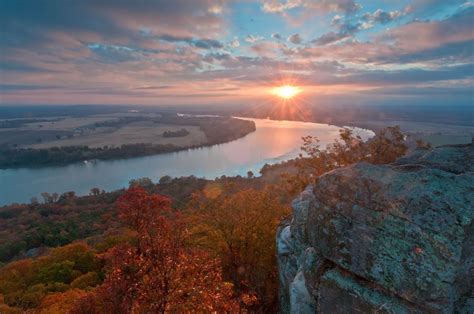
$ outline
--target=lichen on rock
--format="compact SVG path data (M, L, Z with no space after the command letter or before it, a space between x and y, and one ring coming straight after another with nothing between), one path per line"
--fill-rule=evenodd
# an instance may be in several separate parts
M352 313L354 308L360 311L376 311L394 313L432 312L437 313L473 313L474 255L473 209L474 201L474 147L469 145L436 148L430 151L418 151L389 165L376 165L361 163L322 175L314 186L309 186L293 203L293 219L282 225L277 234L278 263L280 272L281 310L286 313Z

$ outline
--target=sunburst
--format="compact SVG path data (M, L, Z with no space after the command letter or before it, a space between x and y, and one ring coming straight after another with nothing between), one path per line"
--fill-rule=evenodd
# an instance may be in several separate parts
M290 99L294 97L299 94L302 90L298 87L290 85L282 85L284 86L279 86L272 89L272 93L277 96L284 99Z

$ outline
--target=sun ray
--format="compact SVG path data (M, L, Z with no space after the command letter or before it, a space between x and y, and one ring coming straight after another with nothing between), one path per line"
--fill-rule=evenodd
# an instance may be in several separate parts
M281 98L286 99L290 99L294 97L301 92L301 88L295 86L289 85L282 85L284 86L279 86L272 89L272 93Z

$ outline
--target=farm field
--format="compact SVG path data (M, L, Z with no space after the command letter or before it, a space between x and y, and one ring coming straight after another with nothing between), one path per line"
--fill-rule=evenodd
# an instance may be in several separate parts
M118 147L122 145L139 143L156 144L172 144L178 147L184 147L205 144L207 140L205 134L198 126L188 125L175 125L167 123L157 123L148 119L160 117L154 113L145 117L124 113L122 114L97 115L82 117L52 117L44 119L37 119L39 122L19 123L18 127L0 129L0 144L22 148L46 148L68 146L87 146L91 148L107 147ZM184 128L190 133L185 136L177 137L164 137L163 133L167 131L174 132Z

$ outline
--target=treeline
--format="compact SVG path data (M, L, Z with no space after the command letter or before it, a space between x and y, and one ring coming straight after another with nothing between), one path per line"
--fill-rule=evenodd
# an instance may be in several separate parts
M189 135L189 131L187 129L183 128L182 129L175 131L167 131L163 132L163 137L183 137Z
M0 121L0 129L5 129L21 127L25 125L25 124L43 122L55 122L60 120L58 118L52 119L41 119L37 118L39 119L20 119L4 120Z
M163 115L162 117L154 120L157 123L166 123L178 125L187 125L198 126L205 134L209 145L219 144L237 139L255 131L256 127L253 121L239 119L227 117L197 117L187 116L185 117L173 115Z
M87 146L67 146L36 149L30 148L8 149L4 149L0 151L0 168L32 167L53 166L63 165L80 161L100 159L101 160L118 159L150 155L177 151L181 148L170 144L164 144L156 145L140 143L138 144L125 144L119 147L115 147L91 148Z
M195 145L184 147L180 147L170 144L157 144L155 145L146 143L128 144L121 145L120 147L111 147L107 146L100 148L93 148L86 146L67 146L38 149L28 148L0 148L0 169L23 167L31 167L54 166L63 165L88 160L97 160L124 159L134 157L153 155L163 153L175 152L180 150L224 143L241 137L251 132L255 131L255 125L253 121L247 121L229 118L186 118L176 117L176 119L172 118L165 118L159 122L189 125L198 125L206 135L208 142L204 145Z

